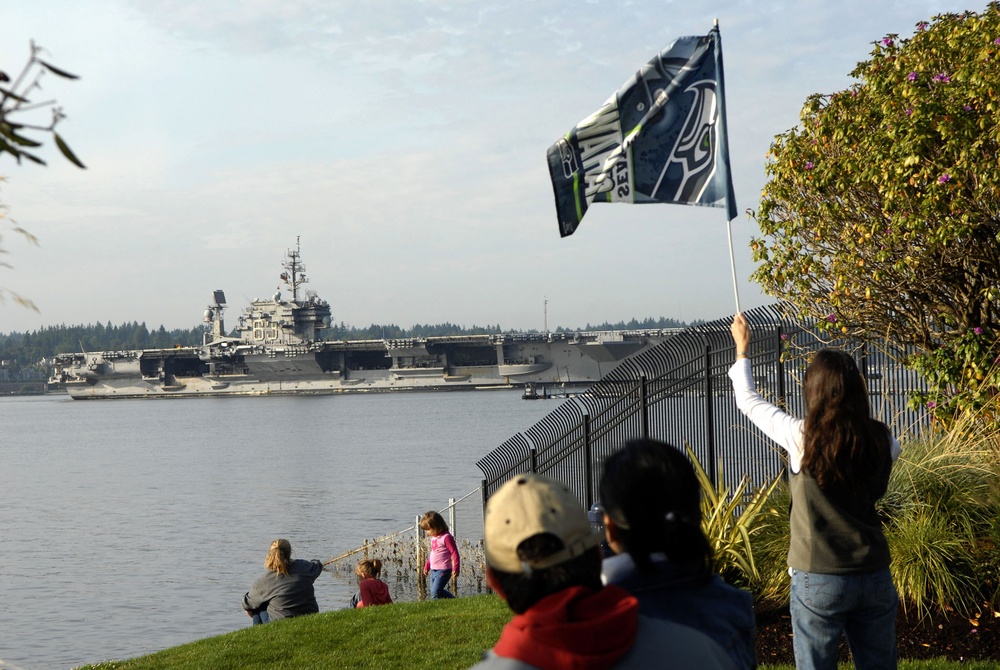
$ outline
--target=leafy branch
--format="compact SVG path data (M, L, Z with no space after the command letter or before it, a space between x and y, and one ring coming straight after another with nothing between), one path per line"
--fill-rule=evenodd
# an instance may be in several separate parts
M40 57L43 50L32 41L30 45L30 57L13 82L6 72L0 70L0 154L9 153L21 164L22 158L44 166L46 162L33 152L44 144L28 135L39 132L51 134L55 144L64 157L79 168L85 169L85 165L81 162L56 130L57 124L66 117L62 109L54 100L31 102L32 96L42 91L42 82L45 75L50 74L75 81L78 77L47 62ZM47 123L40 123L34 120L23 120L25 115L46 108L51 109L51 120Z

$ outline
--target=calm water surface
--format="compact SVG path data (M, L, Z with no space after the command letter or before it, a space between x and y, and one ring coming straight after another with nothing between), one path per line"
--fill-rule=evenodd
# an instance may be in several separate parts
M110 659L131 657L249 625L239 600L259 572L270 541L280 536L291 540L294 557L328 559L373 537L411 526L414 516L477 489L482 475L474 463L514 433L529 428L560 401L524 402L517 391L475 392L385 394L323 397L84 401L55 396L0 399L1 450L0 477L0 660L28 670L69 667ZM354 585L324 575L315 583L321 610L339 609L349 599Z

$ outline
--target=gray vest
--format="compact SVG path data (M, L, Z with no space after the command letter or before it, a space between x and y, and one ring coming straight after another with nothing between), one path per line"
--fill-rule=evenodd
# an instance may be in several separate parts
M796 570L825 574L845 574L880 570L889 566L890 554L875 507L875 502L885 493L892 465L892 461L888 446L879 445L880 453L879 464L856 489L821 490L806 468L790 477L789 484L792 503L790 515L791 539L787 564Z

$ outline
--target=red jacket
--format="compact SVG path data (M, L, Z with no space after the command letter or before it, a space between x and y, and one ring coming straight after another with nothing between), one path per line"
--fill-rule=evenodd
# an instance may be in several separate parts
M358 608L370 606L389 604L393 602L389 593L388 585L384 582L378 579L369 577L362 580L359 584L360 598L357 605Z

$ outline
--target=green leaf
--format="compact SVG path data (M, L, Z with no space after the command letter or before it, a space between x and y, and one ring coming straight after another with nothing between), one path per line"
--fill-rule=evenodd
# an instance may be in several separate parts
M30 147L37 147L42 146L42 143L30 139L16 134L12 129L4 128L4 135L19 145Z
M58 68L40 59L36 59L38 63L42 65L54 74L69 79L78 79L79 77Z
M82 169L86 169L86 167L75 155L68 146L57 133L53 132L54 139L61 153L71 162Z
M21 156L31 161L44 166L47 163L40 158L32 154L22 151L21 152Z
M10 98L19 102L24 103L28 103L29 101L21 96L7 89L0 87L0 93L3 97Z
M17 148L13 146L1 137L0 138L0 153L7 152L14 156L20 163L20 158L21 152Z

